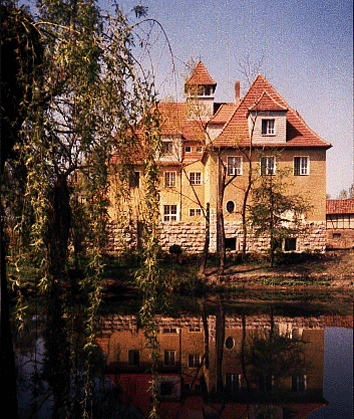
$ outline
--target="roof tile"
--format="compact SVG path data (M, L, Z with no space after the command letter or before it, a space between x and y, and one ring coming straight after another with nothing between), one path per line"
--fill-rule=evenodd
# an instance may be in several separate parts
M216 86L217 84L211 77L208 72L203 63L202 62L198 62L198 63L194 69L192 74L185 84L186 85L207 85Z
M329 214L354 214L354 198L348 198L346 199L327 199L326 202L326 213Z

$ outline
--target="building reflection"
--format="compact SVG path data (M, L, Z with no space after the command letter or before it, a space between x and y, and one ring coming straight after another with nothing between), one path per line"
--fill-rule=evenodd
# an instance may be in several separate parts
M294 318L265 315L257 316L239 316L221 317L217 314L206 316L204 320L200 317L158 318L159 326L160 359L158 366L157 390L160 402L159 411L161 418L195 418L284 419L295 419L306 418L314 411L324 406L326 402L323 397L323 358L325 317ZM101 319L101 330L98 340L107 357L107 374L119 392L122 403L126 406L136 406L146 418L150 409L150 387L152 378L149 372L150 361L143 330L139 328L136 316L109 315Z

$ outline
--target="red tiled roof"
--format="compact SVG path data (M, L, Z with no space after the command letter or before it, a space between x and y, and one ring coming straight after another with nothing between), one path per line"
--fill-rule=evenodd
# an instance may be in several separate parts
M254 111L287 111L287 107L284 106L280 104L275 100L265 91L264 91L259 98L256 103L252 105L249 109L249 110Z
M229 119L235 110L237 106L235 103L225 103L220 105L217 111L213 116L209 122L208 124L225 124Z
M354 198L349 198L347 199L327 199L326 202L326 213L329 214L354 214Z
M287 128L286 143L276 144L272 143L273 148L277 146L286 147L321 147L330 148L331 144L325 141L309 128L299 114L288 105L263 76L258 75L246 94L239 103L233 114L221 133L214 142L214 146L224 147L247 146L250 144L248 124L248 115L249 111L255 104L259 103L265 106L274 107L276 102L278 108L283 110L287 109ZM262 144L257 143L257 146L266 146L270 144L266 143Z
M203 63L202 62L198 62L198 63L194 69L192 74L185 84L186 85L207 85L216 86L217 84L211 77L208 72Z
M161 135L176 135L180 136L184 139L190 141L204 141L205 129L205 123L199 120L188 119L188 105L185 103L174 103L167 102L163 103L159 103L158 108L162 118L161 125Z
M351 315L343 316L337 315L333 315L331 316L327 316L325 319L325 326L328 327L332 327L353 328L353 316Z

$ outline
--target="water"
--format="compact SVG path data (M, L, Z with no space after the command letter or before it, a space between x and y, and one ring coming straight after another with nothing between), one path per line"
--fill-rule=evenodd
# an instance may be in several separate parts
M214 314L206 316L207 329L201 317L185 315L177 318L159 317L160 360L158 366L157 392L160 402L159 409L161 418L202 418L215 419L218 411L224 419L237 417L257 419L269 417L276 419L285 419L291 413L314 419L348 419L353 417L353 330L339 327L327 327L327 317L291 317L262 314L250 316L226 315L224 322ZM105 355L108 374L97 381L97 392L102 391L102 383L107 396L105 400L105 417L146 418L150 409L150 393L149 354L143 332L139 327L136 317L113 314L101 318L98 341ZM39 369L43 359L43 338L37 335L36 346L27 341L28 351L17 355L18 365L22 365L19 403L20 419L30 418L35 406L39 411L32 417L51 418L52 397L46 382L37 383L39 392L35 400L27 384L35 371L35 358ZM247 350L246 369L242 364L241 350L244 344ZM218 383L219 377L222 382L222 389ZM207 347L208 364L205 357Z
M325 334L324 357L324 370L323 393L325 398L330 404L312 415L308 419L353 419L353 330L341 328L325 328Z

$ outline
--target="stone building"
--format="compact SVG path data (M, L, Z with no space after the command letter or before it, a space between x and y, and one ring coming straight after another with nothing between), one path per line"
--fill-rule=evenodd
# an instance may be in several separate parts
M284 169L289 169L288 185L289 194L300 194L310 202L311 209L304 222L307 227L306 233L292 237L282 244L284 250L295 251L315 250L324 252L326 245L326 211L325 207L326 179L326 151L332 145L322 139L308 127L297 111L291 108L262 75L258 75L242 98L240 94L240 82L235 82L235 97L233 103L218 103L213 99L217 84L211 77L203 64L199 62L185 85L186 100L182 103L164 102L158 104L161 121L161 132L162 148L156 155L160 179L160 244L165 251L173 244L179 244L186 253L202 252L207 234L209 239L211 252L217 251L218 236L217 215L222 209L225 229L226 248L237 251L242 249L243 241L242 215L244 198L248 187L250 170L254 180L263 176L275 176ZM130 182L130 215L122 217L121 207L118 207L113 178L110 196L111 202L109 212L112 222L114 247L118 247L116 229L123 228L118 219L125 221L125 244L139 245L139 233L142 221L140 205L144 198L143 150L132 170ZM269 248L269 238L256 236L248 230L247 251L262 251ZM119 166L119 154L112 157L112 177ZM223 200L219 199L224 185ZM252 190L247 203L251 202Z

